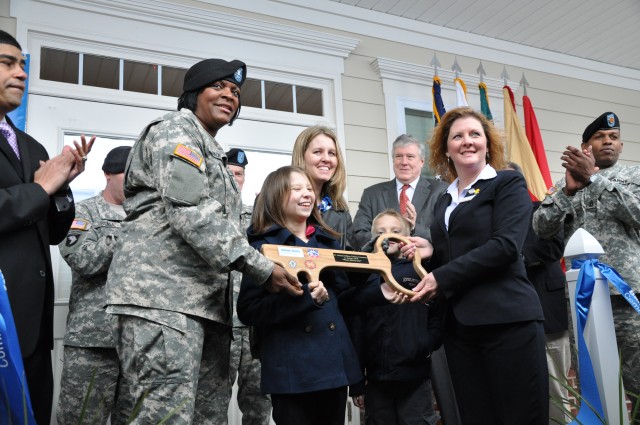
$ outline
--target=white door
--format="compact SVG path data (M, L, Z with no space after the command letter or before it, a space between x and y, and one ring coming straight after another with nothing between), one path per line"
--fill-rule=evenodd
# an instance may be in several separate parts
M86 189L99 191L106 185L101 170L105 154L112 148L124 144L131 144L146 123L165 112L159 110L61 98L37 95L29 95L27 132L45 146L51 157L60 152L66 140L67 144L80 134L100 136L87 162L87 175L80 175L72 185L77 198L85 198L94 194L77 190L78 184ZM57 247L51 247L52 262L55 284L54 333L53 369L54 373L54 413L57 403L62 365L63 339L65 331L71 282L71 271L60 256ZM55 413L52 417L52 424L56 424Z
M164 110L71 99L32 94L29 98L27 124L27 132L45 146L50 156L57 155L65 144L69 144L81 134L99 136L87 162L87 170L71 184L77 201L92 196L103 188L105 184L101 169L105 154L113 147L132 144L147 123L169 111ZM299 126L247 120L239 120L230 128L224 128L218 135L218 140L231 146L245 148L250 162L247 168L247 190L244 199L245 203L252 204L254 192L258 191L266 174L282 165L290 164L291 149L296 137L303 128ZM55 412L57 404L62 367L63 341L65 331L71 282L71 271L60 256L58 247L51 247L52 262L55 284L54 335L54 350L52 354L54 377L54 411L51 424L56 425ZM235 385L234 394L229 410L229 425L241 425L241 415L235 401ZM345 423L360 424L358 410L352 407L353 413L349 413Z

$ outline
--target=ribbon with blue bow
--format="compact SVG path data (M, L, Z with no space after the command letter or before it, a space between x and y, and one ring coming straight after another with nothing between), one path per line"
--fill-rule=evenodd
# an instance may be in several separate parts
M601 263L596 259L587 260L572 260L572 269L580 269L577 281L576 290L576 304L577 334L579 369L579 373L582 391L581 397L584 401L581 406L575 421L571 422L570 425L579 424L588 425L604 423L604 413L590 355L583 334L587 319L595 286L595 268L599 269L602 274L634 308L640 314L640 304L633 291L616 270L605 264Z
M16 330L5 285L4 278L0 270L0 416L1 420L8 420L8 424L31 425L36 425L33 413L29 394Z
M320 203L318 206L318 208L322 213L327 211L331 209L332 207L332 202L331 198L327 195L322 198Z

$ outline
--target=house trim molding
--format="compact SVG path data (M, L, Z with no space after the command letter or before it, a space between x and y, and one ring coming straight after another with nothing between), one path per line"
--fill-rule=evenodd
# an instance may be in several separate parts
M371 64L372 68L378 73L383 80L388 79L428 86L431 86L434 73L433 67L378 57ZM460 73L459 77L465 82L468 93L480 94L478 86L480 82L479 74L472 74ZM443 87L447 87L454 88L453 82L456 77L455 73L449 70L443 69L438 69L438 74L442 82ZM501 93L504 86L504 81L497 79L484 77L483 80L486 85L488 90Z
M200 0L216 5L314 25L320 22L323 27L353 32L367 36L452 54L551 74L640 91L640 71L576 57L452 29L360 8L332 1L306 0L253 0L249 2L239 2L235 0Z
M359 41L357 39L341 36L264 21L229 14L170 2L163 0L137 0L133 2L129 0L33 0L43 3L100 14L107 14L127 19L132 19L166 26L170 26L250 41L273 44L279 46L345 58L355 49Z

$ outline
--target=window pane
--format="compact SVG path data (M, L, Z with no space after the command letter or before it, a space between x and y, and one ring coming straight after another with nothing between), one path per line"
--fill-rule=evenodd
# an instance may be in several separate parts
M178 97L182 94L183 88L184 78L187 71L186 69L176 68L175 67L163 66L162 69L162 95L167 96Z
M120 146L132 146L135 140L106 137L96 137L95 143L85 165L85 171L76 178L70 185L74 195L75 203L96 195L105 188L106 182L102 168L105 157L111 149ZM73 147L73 140L80 141L80 134L76 133L65 133L64 138L64 144Z
M252 79L248 78L245 81L241 89L241 98L242 106L246 106L258 108L262 108L261 84L261 80Z
M249 150L243 149L246 153L248 163L245 169L246 180L242 192L242 202L247 205L254 205L256 194L261 191L263 182L269 173L285 165L291 165L291 154L287 154Z
M293 112L293 104L292 85L288 84L265 81L265 104L266 109L278 110L288 112Z
M422 175L426 177L433 177L433 174L427 164L427 159L429 155L428 140L431 134L433 127L433 114L428 111L410 109L406 108L405 113L406 133L411 135L420 142L425 144L425 150L426 154L425 159L425 163L422 170Z
M296 93L297 113L306 114L319 116L323 116L322 90L313 88L296 86Z
M129 91L152 94L158 94L158 66L154 64L149 64L124 60L124 75L123 88L125 91Z
M78 84L79 68L79 53L60 50L42 47L41 52L40 79L74 84Z
M113 89L119 89L119 59L92 55L84 54L83 79L83 85Z

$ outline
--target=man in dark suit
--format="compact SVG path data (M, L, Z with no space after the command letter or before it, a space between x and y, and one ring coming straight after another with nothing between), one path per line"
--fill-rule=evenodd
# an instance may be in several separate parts
M53 274L49 246L57 244L64 239L74 217L75 210L72 195L67 184L84 170L84 162L93 142L81 147L76 144L77 150L66 146L60 155L50 159L44 147L30 136L16 128L6 115L21 104L27 77L20 45L10 34L0 30L0 269L3 273L16 326L35 418L38 424L47 425L50 421L53 386L51 351L53 347L53 305L54 297Z
M549 378L549 388L550 398L549 409L550 423L568 423L567 418L561 409L552 400L562 404L562 400L567 400L569 395L566 386L568 382L568 373L571 363L570 340L569 341L567 300L565 295L566 279L560 263L564 250L564 239L562 233L558 234L554 239L545 240L537 236L531 226L522 250L528 279L532 282L539 296L545 319L544 322L547 362L550 376L556 377L560 382ZM536 202L534 206L534 211L539 207L540 203ZM565 403L565 408L569 409L569 405Z
M371 227L373 218L379 213L387 209L393 209L401 212L404 217L412 224L412 236L419 236L431 241L429 226L432 220L434 204L440 195L445 192L447 185L437 180L421 177L421 172L425 158L425 146L409 135L402 134L394 142L392 148L393 166L395 178L389 182L379 183L365 189L360 202L359 207L353 222L354 238L358 246L356 248L361 249L371 239ZM401 196L404 185L408 185L405 191L409 201L406 211L401 211Z

